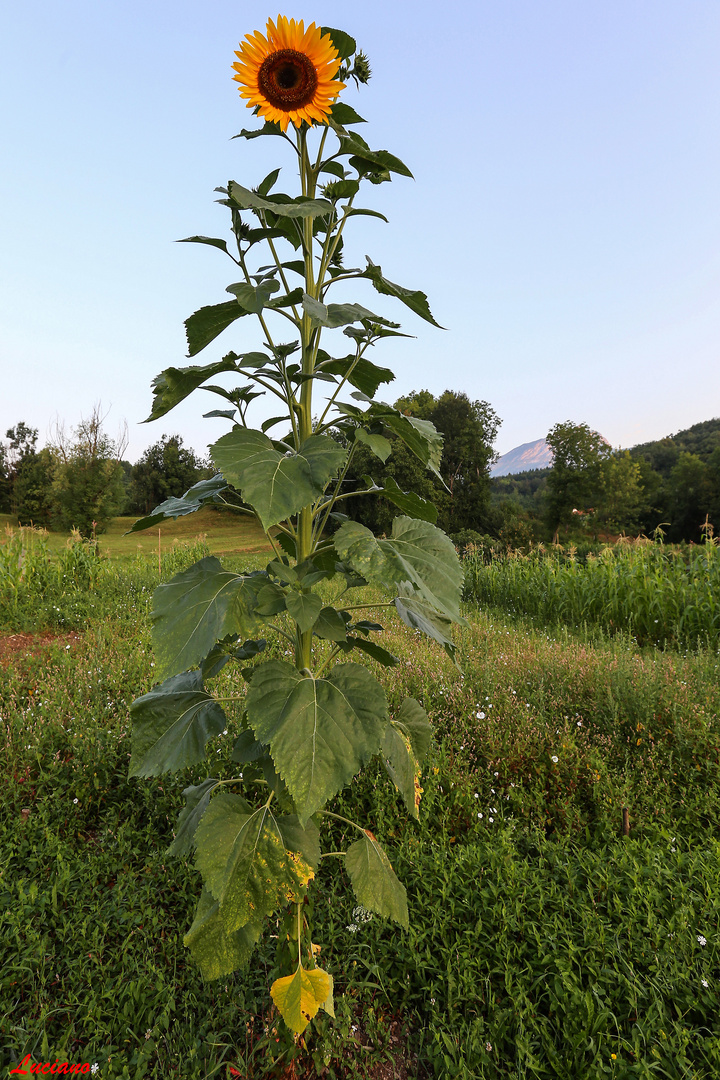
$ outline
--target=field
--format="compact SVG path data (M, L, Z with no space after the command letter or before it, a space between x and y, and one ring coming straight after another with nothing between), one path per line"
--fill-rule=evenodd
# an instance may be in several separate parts
M113 558L98 559L83 544L29 557L21 579L7 571L1 591L0 707L6 746L1 805L0 1064L7 1069L30 1052L36 1061L98 1062L98 1077L351 1077L570 1078L631 1077L709 1080L720 1075L720 687L718 650L701 643L642 645L626 630L591 619L544 622L537 613L467 603L468 626L458 635L461 676L442 651L392 620L382 642L401 659L397 668L377 669L393 705L410 693L426 707L437 734L424 775L420 825L407 818L386 779L372 769L351 793L409 891L410 931L355 917L352 896L335 859L318 874L333 903L316 907L323 961L336 978L337 1023L325 1022L290 1066L267 1006L267 983L276 943L265 937L255 966L219 983L203 983L181 942L199 891L194 868L165 856L186 784L198 782L204 771L146 781L128 781L128 704L152 684L149 602L158 580L157 535L150 553L138 553L135 536L119 541ZM246 551L227 560L235 569L260 566L251 537L233 522L237 535L167 544L160 569L164 579L208 550ZM208 753L229 760L232 729ZM101 552L112 553L113 533L101 539ZM622 836L623 807L629 809L629 836Z

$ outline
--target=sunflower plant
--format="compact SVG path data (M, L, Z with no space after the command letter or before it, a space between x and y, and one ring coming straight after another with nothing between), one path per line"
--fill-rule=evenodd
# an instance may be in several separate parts
M344 241L350 220L384 215L355 204L360 189L412 173L387 150L373 150L355 130L364 120L338 97L348 80L364 85L370 76L368 61L345 32L279 17L242 41L233 69L242 96L264 123L236 137L282 139L299 174L299 194L279 192L277 168L251 189L233 181L218 190L230 215L232 250L224 239L193 235L185 241L217 247L234 265L228 300L198 309L185 323L191 359L240 320L253 315L260 324L260 346L210 363L168 368L155 379L151 421L164 415L198 387L222 398L222 407L205 415L230 420L231 429L210 448L217 474L162 504L132 527L134 532L216 503L255 515L274 553L264 570L239 574L207 556L156 589L152 613L155 665L162 681L133 703L132 777L147 777L188 769L206 760L206 743L237 724L232 757L239 775L212 775L188 787L169 854L193 858L204 882L194 921L184 939L206 979L218 978L247 963L269 917L280 926L279 968L270 995L291 1031L299 1035L321 1008L333 1015L333 977L319 966L312 936L310 888L322 858L341 857L359 905L407 927L407 894L371 829L328 808L364 766L378 758L414 819L419 817L420 771L432 733L420 703L407 697L392 714L383 687L360 661L366 656L388 667L397 661L378 641L377 612L392 607L407 625L438 640L452 656L451 624L460 618L461 569L452 543L435 525L436 507L388 479L381 487L366 475L360 491L345 478L359 444L385 462L397 437L437 476L443 441L434 427L376 399L378 390L395 376L367 356L379 340L400 335L399 324L358 304L330 300L339 283L362 279L435 326L425 293L394 284L368 256L364 269L345 266ZM381 538L341 513L344 498L381 495L400 508L390 536ZM263 392L279 399L279 412L256 428L248 425L248 406ZM345 851L323 851L323 830L337 821L355 837ZM389 591L393 598L378 604L358 603L356 590L370 583ZM242 383L229 391L211 381L230 372ZM227 676L237 664L242 679Z

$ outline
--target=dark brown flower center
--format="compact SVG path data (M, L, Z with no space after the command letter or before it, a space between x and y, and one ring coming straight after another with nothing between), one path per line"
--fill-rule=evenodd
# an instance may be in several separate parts
M258 85L261 92L270 104L285 111L290 111L302 108L312 101L318 84L317 72L313 63L307 56L294 50L284 49L273 53L264 60L258 72Z

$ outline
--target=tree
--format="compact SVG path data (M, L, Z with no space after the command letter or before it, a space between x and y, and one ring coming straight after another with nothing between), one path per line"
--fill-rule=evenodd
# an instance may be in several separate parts
M123 432L115 441L102 429L105 418L101 412L100 406L96 404L90 417L79 422L72 436L67 436L62 425L57 423L52 448L54 458L52 492L55 522L63 529L77 528L84 537L104 532L109 520L122 509L124 501L123 469L120 463L127 436Z
M670 521L669 538L674 541L685 540L697 542L701 539L701 528L706 516L710 513L713 500L713 489L711 469L698 455L682 451L679 455L677 463L670 472L669 489L669 499Z
M207 466L192 450L184 447L182 438L178 435L162 435L160 439L146 450L138 462L132 469L130 491L131 511L146 515L156 506L171 497L179 497L201 479L210 474Z
M28 426L23 420L6 431L7 444L2 446L0 457L0 500L3 506L22 523L49 526L51 513L50 491L51 481L51 457L47 451L37 451L38 430Z
M628 450L618 450L605 458L601 463L599 493L596 508L595 520L607 529L620 530L632 530L636 528L644 505L644 493L641 476L641 467L639 462L632 459Z
M394 407L406 415L431 422L444 437L440 471L445 487L423 466L399 438L390 438L391 454L384 463L366 446L358 446L348 477L359 482L364 475L369 475L379 484L390 477L405 491L411 490L434 503L438 510L438 526L451 534L467 529L487 531L489 521L490 491L489 467L494 459L493 443L502 422L488 402L471 401L465 393L447 390L437 398L425 389L397 399ZM370 504L366 498L347 499L346 512L377 532L388 532L394 518L402 511L385 499Z
M568 421L555 425L547 435L547 441L553 451L553 465L548 476L546 508L546 519L557 543L560 526L569 526L573 519L573 512L582 512L597 501L601 492L602 462L611 454L611 449L601 435L584 423L578 424Z

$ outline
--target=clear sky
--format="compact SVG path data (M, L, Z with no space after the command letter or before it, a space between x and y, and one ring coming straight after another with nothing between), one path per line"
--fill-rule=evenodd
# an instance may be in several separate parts
M372 296L373 309L400 320L415 339L382 343L372 358L397 372L387 400L413 389L453 389L490 402L503 420L497 451L544 436L557 421L587 422L616 446L630 446L720 414L720 6L717 0L452 0L430 4L423 0L320 0L282 13L348 30L370 56L374 74L369 86L342 95L370 122L361 131L371 146L397 153L416 175L371 189L368 204L386 213L391 224L363 218L345 247L352 266L368 254L397 283L426 291L443 332L423 323L391 298ZM231 178L252 187L281 159L280 140L229 140L241 127L256 124L230 77L237 41L278 12L252 0L240 5L208 0L38 0L4 5L0 20L0 352L2 367L0 434L22 418L46 437L55 416L72 426L101 400L112 432L127 419L130 461L164 433L178 432L199 453L225 431L224 421L199 419L216 401L199 392L160 422L137 426L150 413L150 380L166 366L186 364L183 320L201 305L224 302L233 267L218 251L172 241L193 234L226 235L226 209L215 205L213 188ZM205 362L261 344L248 318L226 332L193 362ZM257 425L275 410L262 402L256 413ZM285 190L294 191L288 155Z

